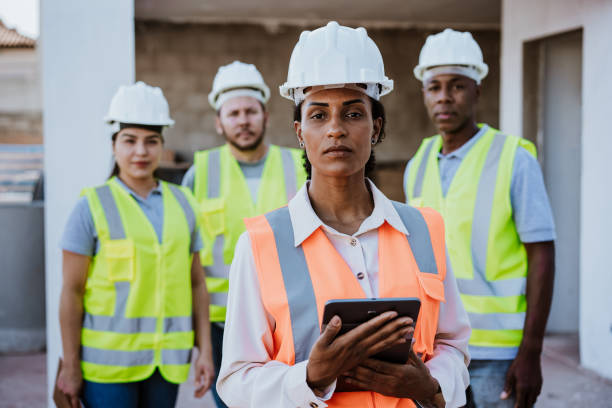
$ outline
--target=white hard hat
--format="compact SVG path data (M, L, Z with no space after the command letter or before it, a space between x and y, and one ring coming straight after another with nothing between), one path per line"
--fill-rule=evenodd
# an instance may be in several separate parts
M258 100L264 104L268 101L270 94L270 90L263 80L262 76L255 66L238 61L235 61L230 64L220 67L214 79L212 91L208 95L209 102L214 109L218 110L224 102L233 97L242 96L251 96Z
M124 85L120 87L113 97L110 104L108 112L104 119L108 124L117 123L121 123L163 126L172 126L174 122L169 115L169 107L161 89L158 87L152 87L140 81L132 85Z
M280 93L283 97L293 100L298 104L303 99L303 95L300 91L307 87L318 86L343 86L347 84L366 84L368 89L363 92L376 99L390 92L393 88L393 81L385 76L383 60L378 48L362 26L356 29L340 26L336 21L331 21L325 26L312 31L303 31L294 49L290 59L287 80L280 88Z
M483 60L482 52L478 44L469 32L460 32L447 28L443 32L428 36L419 56L419 63L414 69L414 74L417 79L424 82L433 74L452 73L456 73L473 78L478 84L488 73L488 66Z

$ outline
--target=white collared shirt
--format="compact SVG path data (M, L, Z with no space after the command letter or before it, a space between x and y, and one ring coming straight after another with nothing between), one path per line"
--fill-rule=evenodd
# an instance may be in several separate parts
M272 359L274 318L264 309L249 236L244 232L238 241L233 262L230 271L230 286L223 346L223 359L217 384L218 392L229 407L327 407L326 401L333 395L335 384L328 390L327 396L318 398L306 384L306 372L307 360L291 366ZM289 203L288 207L294 232L294 243L297 247L320 226L350 268L368 297L378 297L378 228L386 221L395 229L405 234L411 233L406 229L392 203L369 181L374 201L374 208L370 216L364 220L356 233L352 235L343 234L322 223L311 206L306 183ZM465 389L469 383L467 367L469 357L467 349L470 332L468 318L460 299L454 275L449 267L444 283L446 302L440 305L438 328L434 344L434 357L426 363L431 373L439 382L448 408L462 406L465 402Z

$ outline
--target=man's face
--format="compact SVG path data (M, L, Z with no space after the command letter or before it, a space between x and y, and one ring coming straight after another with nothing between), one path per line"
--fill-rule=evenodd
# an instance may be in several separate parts
M454 133L460 130L468 124L474 121L476 107L480 93L480 86L473 80L467 77L456 74L441 74L433 77L423 84L423 92L424 102L431 120L439 132L448 133Z
M244 151L251 151L256 149L262 142L265 131L268 115L258 100L249 96L239 96L227 100L221 107L216 118L216 127L217 133L223 135L229 143L239 150Z

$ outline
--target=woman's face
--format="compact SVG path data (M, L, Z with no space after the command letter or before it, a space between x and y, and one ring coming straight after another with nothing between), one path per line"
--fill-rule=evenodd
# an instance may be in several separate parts
M161 157L163 145L161 135L153 131L135 127L133 128L124 128L118 133L113 146L113 151L118 168L119 166L120 175L136 179L144 179L153 177L154 170L157 169Z
M360 173L364 174L364 170L372 149L372 140L377 141L381 126L381 119L372 120L372 107L369 98L364 94L355 90L343 88L337 88L318 91L306 97L301 108L301 122L296 121L294 125L299 141L304 143L307 154L312 167L312 175L318 174L335 177L346 177Z

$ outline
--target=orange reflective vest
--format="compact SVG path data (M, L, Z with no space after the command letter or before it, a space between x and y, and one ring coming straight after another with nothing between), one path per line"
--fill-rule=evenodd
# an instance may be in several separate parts
M274 318L276 324L273 330L273 359L291 365L308 359L312 346L319 337L324 305L330 299L365 298L365 294L355 276L320 227L298 246L294 247L294 235L288 208L283 207L272 212L245 221L250 238L264 307ZM439 214L431 209L417 209L404 204L393 202L409 234L405 235L385 223L378 229L379 245L379 297L418 297L421 301L421 307L414 334L414 350L426 361L434 355L434 341L438 325L439 303L444 300L444 282L446 267L443 220ZM327 403L331 407L414 407L412 400L394 398L371 392L336 392Z

